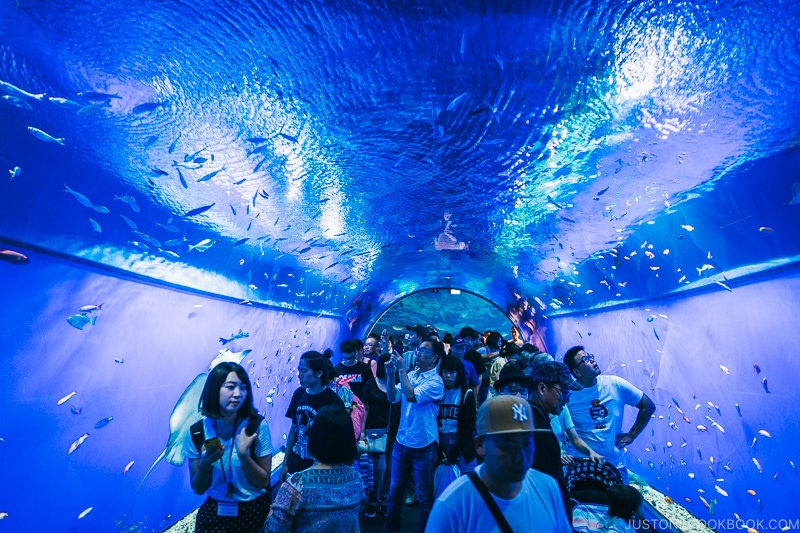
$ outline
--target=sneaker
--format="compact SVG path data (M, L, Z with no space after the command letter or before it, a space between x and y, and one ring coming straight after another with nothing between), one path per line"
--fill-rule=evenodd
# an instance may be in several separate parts
M365 517L370 518L372 518L376 516L377 506L373 504L367 504L367 505L364 512Z

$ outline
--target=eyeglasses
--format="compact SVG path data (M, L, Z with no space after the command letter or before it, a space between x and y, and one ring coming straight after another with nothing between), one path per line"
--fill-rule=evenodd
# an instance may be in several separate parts
M571 396L571 392L568 390L565 392L563 388L559 385L549 385L547 386L553 390L557 391L561 399L565 401L569 399Z
M573 370L578 368L581 364L589 362L594 362L596 357L592 354L587 354L577 360L576 364L572 367Z
M428 356L432 356L434 354L433 350L417 347L415 350L415 354L418 356L424 355Z

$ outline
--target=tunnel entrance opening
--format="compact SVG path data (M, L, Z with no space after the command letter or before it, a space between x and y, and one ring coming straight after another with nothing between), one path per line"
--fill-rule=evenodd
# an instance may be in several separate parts
M514 324L506 314L493 302L473 292L450 288L431 288L412 293L392 303L373 323L366 333L381 333L384 329L391 335L402 338L407 331L405 327L418 324L435 328L442 339L448 331L455 337L463 326L470 326L482 332L488 330L500 332L506 340L511 338L511 330Z

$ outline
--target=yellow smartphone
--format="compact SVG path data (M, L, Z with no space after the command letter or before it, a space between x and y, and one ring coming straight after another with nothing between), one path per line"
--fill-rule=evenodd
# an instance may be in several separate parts
M204 442L204 446L207 454L213 453L222 446L220 439L217 437L209 439Z

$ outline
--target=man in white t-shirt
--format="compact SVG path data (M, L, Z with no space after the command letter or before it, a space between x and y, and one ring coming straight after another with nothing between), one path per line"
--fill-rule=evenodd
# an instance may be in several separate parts
M569 349L564 356L564 362L570 369L578 384L572 393L569 408L578 435L595 451L620 470L624 480L627 484L627 472L623 448L632 443L645 428L655 410L655 405L647 395L629 382L617 376L609 375L602 375L594 355L586 353L583 346L576 346ZM622 432L623 417L625 404L635 407L638 411L634 424L628 432ZM584 456L576 450L570 450L572 455Z
M567 519L558 486L550 476L531 469L534 454L532 410L527 401L515 396L506 395L489 398L481 407L477 416L475 445L478 453L485 460L475 471L478 482L484 486L513 531L519 533L533 530L545 532L571 533L572 529ZM501 529L472 479L466 475L453 482L436 501L428 519L426 532L436 533L444 531L463 532L500 533Z

